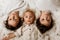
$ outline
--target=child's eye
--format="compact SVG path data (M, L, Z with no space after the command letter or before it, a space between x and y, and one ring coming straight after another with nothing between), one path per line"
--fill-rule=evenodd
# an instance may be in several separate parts
M42 21L44 20L43 18Z
M16 18L15 20L17 20Z
M29 17L32 18L32 16Z
M8 19L11 20L13 19Z
M25 17L28 18L28 16Z
M46 21L51 21L49 19Z

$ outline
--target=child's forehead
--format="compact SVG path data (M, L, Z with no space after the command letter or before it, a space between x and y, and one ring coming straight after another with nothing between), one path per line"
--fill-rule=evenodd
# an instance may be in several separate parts
M34 13L27 11L29 12L25 12L24 15L34 15Z
M9 16L10 15L19 15L19 12L17 11L13 11L15 12L10 12Z
M9 14L15 13L19 14L19 11L10 11Z
M45 15L50 15L52 14L48 11L44 11L40 14Z

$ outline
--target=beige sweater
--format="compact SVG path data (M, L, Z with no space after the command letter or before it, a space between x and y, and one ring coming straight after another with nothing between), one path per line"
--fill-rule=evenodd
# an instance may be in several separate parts
M17 34L17 36L19 36L18 40L38 40L38 34L37 27L33 24L29 25L25 24L24 23L22 27L21 25L21 29L20 27L15 34Z

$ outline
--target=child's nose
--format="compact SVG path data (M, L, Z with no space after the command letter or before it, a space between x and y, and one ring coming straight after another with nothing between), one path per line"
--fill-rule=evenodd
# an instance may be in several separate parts
M48 18L44 17L45 20Z
M13 21L15 18L15 16L13 16Z
M47 18L49 17L45 17L45 20L49 19Z
M13 15L16 15L16 13L13 13Z
M30 19L30 17L27 18Z

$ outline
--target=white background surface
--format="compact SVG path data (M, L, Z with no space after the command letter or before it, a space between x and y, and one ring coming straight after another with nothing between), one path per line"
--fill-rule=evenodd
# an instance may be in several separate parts
M60 8L57 6L53 4L54 3L50 1L52 0L24 0L25 2L29 4L31 8L33 8L41 10L48 10L46 9L54 11L59 10L60 10ZM5 14L6 14L11 10L15 8L18 8L20 3L21 3L21 0L0 0L0 15ZM55 1L57 0L53 0Z

